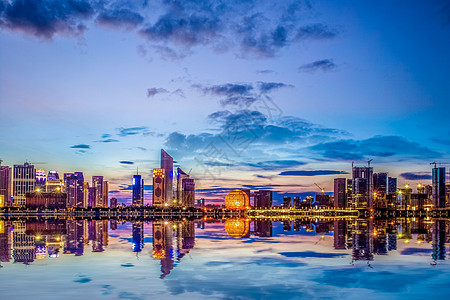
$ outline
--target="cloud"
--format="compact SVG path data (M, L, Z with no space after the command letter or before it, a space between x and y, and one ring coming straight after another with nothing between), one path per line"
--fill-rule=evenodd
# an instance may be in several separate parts
M132 165L135 163L131 161L120 161L119 163L121 164Z
M432 175L428 172L408 172L400 174L400 178L401 177L407 180L430 180L432 179Z
M147 90L147 97L153 97L158 94L167 93L169 93L169 91L163 88L150 88L148 89Z
M262 82L260 81L255 84L249 83L228 83L219 85L205 86L197 84L191 86L199 90L204 94L207 94L220 97L223 97L220 102L223 106L232 105L243 107L248 107L258 101L262 100L261 94L269 93L274 90L287 87L293 87L292 85L278 82Z
M314 62L306 64L303 65L298 68L299 71L312 72L319 71L330 71L335 70L337 66L336 65L333 61L332 59L324 59L322 60L314 61Z
M337 33L326 25L319 23L304 24L305 19L310 16L312 6L296 1L273 2L269 1L217 1L213 0L197 1L159 1L150 5L128 1L120 1L70 0L66 1L52 0L19 0L15 1L0 1L3 12L0 16L0 28L46 39L52 39L54 35L80 36L87 30L87 24L107 27L115 30L126 29L136 29L135 32L147 42L147 47L165 59L179 60L194 52L194 47L203 46L218 54L230 52L241 58L268 58L276 56L281 50L294 44L303 43L308 40L333 38Z
M349 173L344 171L326 170L314 170L310 171L306 170L299 170L297 171L284 171L279 174L279 175L284 176L317 176L328 175L332 175L349 174Z
M122 128L124 127L118 128L119 133L117 134L120 136L128 136L142 134L149 134L148 127L144 126L140 126L142 127L136 127Z
M115 139L107 138L109 139L98 140L94 142L97 142L106 143L119 142L119 140Z
M319 143L311 147L309 149L322 155L323 157L335 160L362 160L368 157L378 157L382 158L399 156L401 155L403 159L409 158L414 159L432 159L442 157L441 153L432 150L415 142L411 142L400 136L384 136L379 135L363 140L342 140L324 143Z
M312 24L300 27L297 32L296 39L298 40L313 39L318 40L329 39L334 38L337 34L337 33L324 24L318 23L314 23L316 24Z
M41 1L29 0L18 0L9 2L4 6L4 10L0 18L0 26L11 31L16 31L46 39L51 39L56 34L62 34L76 36L83 34L86 29L84 22L89 19L94 15L94 10L89 1L81 0L62 1L58 0L45 0Z
M267 69L263 70L257 70L256 73L259 74L272 74L277 73L273 70Z
M259 88L261 92L266 93L271 91L277 89L285 87L293 87L292 85L284 84L285 83L267 82L258 82Z
M439 144L443 145L450 146L450 139L436 138L431 138L432 141Z
M252 167L264 169L262 170L278 170L281 168L286 168L304 165L307 163L296 160L273 160L271 161L264 161L256 163L248 163L247 165Z
M79 145L74 145L69 148L78 149L89 149L91 148L90 145L84 144L77 144Z
M130 29L135 27L140 24L143 23L144 19L140 14L127 9L119 9L115 10L107 10L102 12L98 15L96 20L99 24L107 27L116 28L126 28Z
M103 138L107 138L111 137L111 134L104 134L100 137Z

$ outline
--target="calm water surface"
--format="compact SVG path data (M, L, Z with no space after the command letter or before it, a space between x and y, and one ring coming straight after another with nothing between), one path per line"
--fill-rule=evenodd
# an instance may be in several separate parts
M335 221L313 220L251 220L234 218L226 220L133 221L123 222L115 220L56 220L0 221L0 299L169 299L175 298L190 299L206 298L210 299L237 298L270 299L274 298L345 299L421 299L432 296L443 297L450 294L450 268L448 264L449 220L341 220Z

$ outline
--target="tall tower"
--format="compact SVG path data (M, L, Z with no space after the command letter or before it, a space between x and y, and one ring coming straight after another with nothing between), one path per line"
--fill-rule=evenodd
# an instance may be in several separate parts
M161 169L165 169L164 192L164 201L169 205L173 204L173 159L165 150L161 149Z
M11 206L11 168L8 166L0 166L0 198L3 198L3 206L8 207L6 206Z
M77 192L76 207L81 208L87 208L87 205L84 204L84 176L82 172L75 172L74 175L76 178L76 188Z
M433 204L435 208L445 208L446 206L445 184L445 167L434 167L432 170L432 192Z
M334 181L334 207L339 208L345 208L348 206L346 194L346 178L335 178Z
M142 206L144 203L144 181L145 180L141 179L141 175L134 175L132 181L132 204L135 206Z
M165 170L163 169L154 169L153 172L153 198L152 205L155 206L160 207L164 207L166 203L165 200Z
M357 207L368 208L373 206L373 167L352 167L353 183L353 193L355 196L355 203Z
M104 185L103 176L92 176L92 186L95 190L95 199L93 205L93 207L104 207Z
M77 179L75 175L71 173L64 173L64 190L67 195L67 207L69 208L73 208L77 207Z
M28 163L24 163L24 165L14 165L13 184L13 190L14 206L19 207L25 207L25 194L29 192L33 192L35 189L35 185L36 181L35 176L35 170L34 166Z

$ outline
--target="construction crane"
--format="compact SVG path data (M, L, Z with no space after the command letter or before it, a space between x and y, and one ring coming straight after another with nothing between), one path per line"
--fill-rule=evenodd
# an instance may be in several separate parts
M317 183L313 183L321 190L322 195L323 195L325 191L324 188L320 187Z
M368 162L368 167L370 167L370 163L374 160L373 159L369 159Z
M434 169L435 167L436 169L437 165L443 165L446 163L440 163L433 161L435 162L431 162L430 165L434 165Z

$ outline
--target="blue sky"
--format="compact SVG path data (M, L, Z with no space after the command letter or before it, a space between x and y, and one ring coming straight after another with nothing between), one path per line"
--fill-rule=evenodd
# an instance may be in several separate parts
M449 69L450 2L445 1L286 1L88 1L23 0L19 1L0 1L0 156L7 165L29 161L46 170L83 171L87 175L104 175L111 181L111 190L119 191L128 186L137 167L149 183L151 169L159 165L159 148L165 148L183 169L197 179L197 187L208 193L218 187L227 189L244 186L267 187L292 193L317 191L314 182L332 191L332 178L349 171L352 160L361 165L371 158L376 171L388 171L402 183L429 174L431 160L447 162L450 139L447 121L450 94L447 74ZM126 199L128 192L115 193Z

